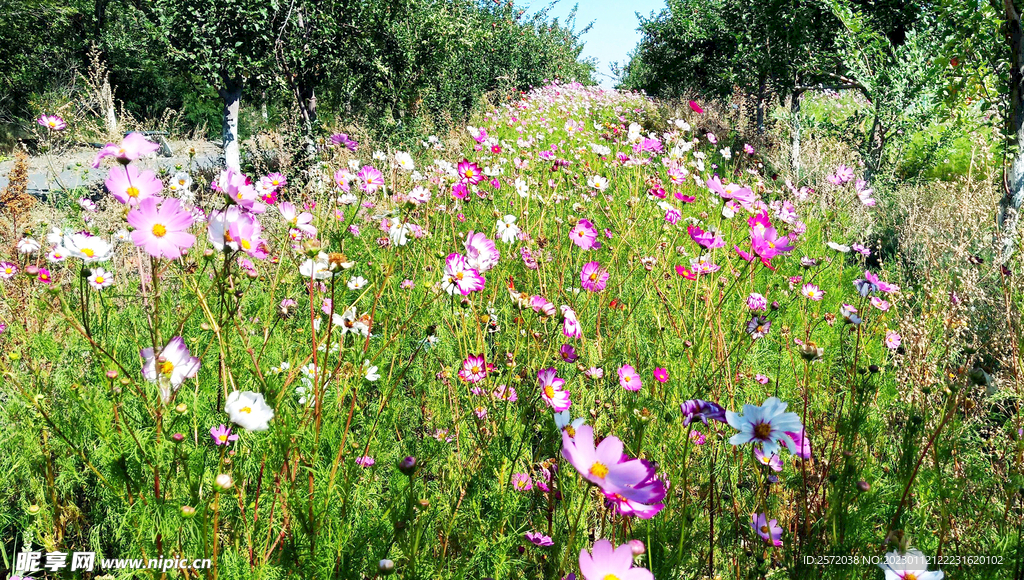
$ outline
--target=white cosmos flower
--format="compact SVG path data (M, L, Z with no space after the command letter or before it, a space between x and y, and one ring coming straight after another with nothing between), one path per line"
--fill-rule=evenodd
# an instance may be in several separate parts
M841 244L835 242L827 242L827 246L832 249L838 252L845 253L850 252L851 248L850 246Z
M412 227L407 223L395 223L390 226L389 231L389 237L392 243L396 245L403 246L408 243L409 234L412 233Z
M372 366L369 360L364 360L363 367L363 373L366 380L373 382L379 380L380 376L377 366Z
M38 252L41 248L40 242L28 237L23 237L18 241L17 246L18 252L22 254L30 254Z
M86 263L90 263L107 260L112 249L110 244L105 240L97 236L93 236L82 233L72 233L64 236L62 244L67 251L69 256L81 258Z
M250 431L263 431L269 429L269 422L274 416L274 411L266 404L262 394L249 391L233 391L228 396L224 409L232 422Z
M305 277L310 277L315 280L330 279L333 275L329 268L329 263L327 253L320 252L315 259L311 258L304 261L299 268L300 274Z
M358 202L358 198L355 194L347 193L342 195L337 198L337 203L341 205L352 205Z
M113 273L106 271L102 268L94 268L88 278L89 285L98 290L101 290L108 287L113 284Z
M910 549L905 554L895 551L887 553L884 562L878 564L885 574L885 580L942 580L945 572L939 571L927 571L927 564L928 558L920 550Z
M372 158L377 161L382 161L386 160L387 156L385 152L378 150L373 153L373 154Z
M113 239L119 242L125 242L130 239L130 235L127 229L122 228L113 234L112 240Z
M592 187L600 192L604 192L608 187L609 183L608 179L599 175L595 175L588 178L587 181L588 186Z
M511 243L515 242L520 231L520 229L516 223L516 217L512 215L507 215L498 220L496 226L498 237L505 243Z
M409 199L414 203L421 204L427 203L431 197L431 193L428 188L421 186L416 186L408 195Z
M47 261L54 263L64 261L68 257L68 253L63 247L58 245L54 247L46 257Z
M353 290L359 290L366 286L368 282L366 279L360 276L355 276L348 281L347 285L348 289Z
M800 434L803 430L802 422L796 413L784 411L788 405L775 397L770 397L760 406L747 404L743 406L743 415L730 411L725 411L728 424L741 432L732 436L729 441L732 445L741 445L747 443L761 443L763 453L769 456L778 452L781 441L794 455L800 452L790 432Z
M529 193L529 187L527 182L521 178L517 178L514 183L516 192L519 196L524 198L528 197Z
M395 153L395 161L397 165L406 171L412 171L416 168L412 158L410 154L406 152L399 151Z

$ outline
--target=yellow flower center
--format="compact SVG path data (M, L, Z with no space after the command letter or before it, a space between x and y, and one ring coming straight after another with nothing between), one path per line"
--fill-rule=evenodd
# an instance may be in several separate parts
M166 227L162 224L157 223L153 225L152 231L153 235L157 237L162 237L166 235L167 231Z
M277 186L281 183L280 182L278 179L275 179L271 181L272 185Z
M604 576L602 580L619 580L619 579L616 575L612 574L609 574Z
M106 279L102 276L98 276L95 278L95 282L98 284L103 284L105 280Z
M223 443L227 442L228 440L228 435L224 434L218 436L218 440Z
M126 190L126 193L129 197L136 198L138 197L140 192L139 192L138 188L137 188L133 186L129 186Z
M544 392L546 396L550 399L550 398L554 398L556 392L553 386L549 385L544 387Z
M178 182L179 186L184 186L186 182L186 180L184 179L179 179Z
M596 281L598 277L598 275L595 271L595 273L590 274L589 279L592 281Z
M761 532L766 534L769 533L769 527L766 525L760 527Z
M599 462L596 462L590 467L589 472L590 474L600 479L604 479L608 475L609 471L608 467L603 464Z
M92 257L96 254L95 253L92 249L88 248L81 249L81 253L87 257Z
M917 576L913 573L909 573L904 576L903 575L903 580L917 580Z
M460 281L463 280L464 276L464 272L458 272L455 276L456 279Z
M250 414L252 411L251 407L247 406L239 409L239 412L244 412L242 413Z
M754 434L756 438L763 440L767 439L771 433L771 425L767 423L761 423L754 427Z
M471 369L471 372L474 374L478 374L481 370L481 369L478 365L474 365Z
M251 242L248 240L244 239L240 241L241 246L246 250L250 250L252 246Z
M173 363L169 361L164 361L166 362L161 363L160 371L162 374L169 375L173 372L174 368L175 368Z
M57 124L55 120L50 120L48 123L48 124L52 129L52 127L56 127Z
M626 377L623 377L623 381L627 383L629 383L630 382L632 377L628 376L624 376Z
M571 437L575 437L576 432L575 428L571 425L566 425L565 430L570 436Z

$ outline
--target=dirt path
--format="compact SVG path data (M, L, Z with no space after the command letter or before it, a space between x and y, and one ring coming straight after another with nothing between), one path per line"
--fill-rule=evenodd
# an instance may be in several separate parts
M108 173L106 164L99 169L92 169L92 164L98 149L91 147L79 147L53 157L41 156L32 156L29 161L29 194L45 197L52 191L89 187L104 181ZM172 157L151 157L140 162L143 167L156 170L163 168L173 171L176 165L187 166L190 160L189 153L190 149L195 149L195 155L191 163L200 166L207 166L219 163L220 149L216 144L206 141L168 141L172 151ZM13 159L7 159L0 163L0 189L7 186L9 173L14 165Z

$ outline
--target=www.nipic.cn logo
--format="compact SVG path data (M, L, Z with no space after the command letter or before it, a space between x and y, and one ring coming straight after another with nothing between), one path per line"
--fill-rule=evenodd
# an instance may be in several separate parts
M177 557L165 557L145 559L135 558L102 559L97 563L95 552L74 552L70 554L62 552L45 552L35 551L17 553L15 565L15 575L11 579L34 580L32 576L24 576L20 574L30 574L43 571L56 572L66 569L71 571L90 572L98 570L110 571L123 569L142 570L158 570L165 572L172 570L199 569L208 569L212 567L211 559L192 559Z

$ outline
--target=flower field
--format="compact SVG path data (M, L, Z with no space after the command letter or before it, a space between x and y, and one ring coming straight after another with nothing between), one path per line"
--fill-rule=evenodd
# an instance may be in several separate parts
M162 176L149 165L158 145L137 132L100 150L95 165L109 171L103 197L81 199L46 220L27 220L1 258L0 516L5 566L29 577L46 573L13 567L17 552L94 552L102 558L210 558L210 570L169 572L167 578L565 578L615 580L690 578L1020 578L1022 495L1018 367L994 367L986 339L1005 337L998 356L1019 365L1021 292L1007 269L977 260L936 260L921 273L876 236L889 211L852 159L831 165L812 181L796 184L767 170L761 152L732 130L716 133L698 102L671 112L639 94L552 82L477 117L458 138L424 140L408 151L384 150L337 133L320 148L310 175L215 173L210 180L188 166ZM162 577L158 572L107 571L110 577ZM44 131L63 131L63 118L42 117Z

